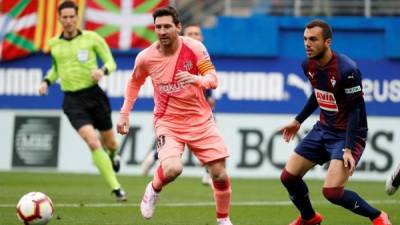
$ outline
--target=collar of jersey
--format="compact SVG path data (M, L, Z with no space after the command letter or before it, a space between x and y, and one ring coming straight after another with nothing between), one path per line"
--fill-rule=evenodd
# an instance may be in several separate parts
M82 34L81 30L78 29L77 34L77 35L71 38L69 38L69 39L64 36L63 31L61 34L59 38L62 39L69 41L70 41Z

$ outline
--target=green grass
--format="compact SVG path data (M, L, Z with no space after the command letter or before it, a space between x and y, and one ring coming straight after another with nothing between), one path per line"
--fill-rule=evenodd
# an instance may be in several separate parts
M0 225L7 225L22 224L16 219L15 206L19 198L24 194L31 191L41 191L50 196L55 205L56 213L49 225L180 225L215 225L215 214L211 188L200 184L200 178L191 178L181 177L164 189L154 217L150 220L142 219L138 206L147 183L151 178L147 177L119 176L120 180L127 192L129 199L127 203L116 203L99 175L27 172L0 172ZM285 190L278 180L262 179L232 179L233 197L231 211L231 219L235 225L286 225L299 214L290 203ZM323 225L364 225L371 224L369 220L353 214L339 207L328 203L321 194L322 181L307 180L314 206L325 218ZM361 182L351 181L348 187L356 191L367 199L372 201L374 206L388 212L394 225L400 224L400 201L396 201L397 197L389 197L385 195L383 182Z

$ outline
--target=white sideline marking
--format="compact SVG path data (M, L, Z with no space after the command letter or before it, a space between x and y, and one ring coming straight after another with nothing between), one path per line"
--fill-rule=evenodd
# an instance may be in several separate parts
M91 208L95 208L116 207L116 208L123 207L138 207L140 203L91 203L85 204L63 203L58 204L54 204L56 208L78 208L82 207ZM231 206L288 206L292 205L292 201L250 201L246 202L232 202ZM199 202L193 203L189 202L185 203L181 202L182 203L160 203L156 205L159 207L193 207L210 206L214 206L214 202ZM368 203L375 204L382 204L387 205L400 204L400 200L367 200ZM313 201L312 203L315 205L325 205L332 204L327 201ZM12 208L16 207L16 204L0 204L0 208Z

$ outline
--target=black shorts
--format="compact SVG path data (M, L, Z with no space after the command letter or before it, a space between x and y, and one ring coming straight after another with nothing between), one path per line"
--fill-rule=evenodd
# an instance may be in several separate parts
M91 124L97 129L101 131L112 129L111 110L110 104L108 98L102 89L97 85L86 89L73 92L64 92L63 109L73 127L77 130L84 125Z

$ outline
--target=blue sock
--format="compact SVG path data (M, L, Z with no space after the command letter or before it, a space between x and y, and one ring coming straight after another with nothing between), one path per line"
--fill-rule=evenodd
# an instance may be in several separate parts
M324 196L331 202L335 204L339 205L361 216L368 217L371 221L379 216L381 212L367 203L367 202L356 193L350 190L344 190L342 186L338 188L324 188L323 191Z
M301 177L298 177L291 174L284 169L282 172L281 177L281 181L288 191L291 200L298 209L300 211L301 217L305 220L311 219L315 214L315 212L311 204L309 197L309 193L307 185L305 183Z

